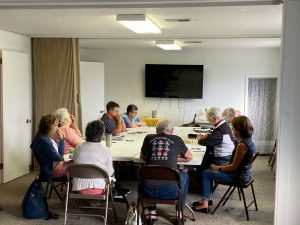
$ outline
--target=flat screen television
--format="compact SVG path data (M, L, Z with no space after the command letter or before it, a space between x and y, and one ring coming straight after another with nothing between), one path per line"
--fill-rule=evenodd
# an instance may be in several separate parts
M202 99L203 95L203 65L183 65L161 64L145 64L145 96L148 97L174 98L199 99Z

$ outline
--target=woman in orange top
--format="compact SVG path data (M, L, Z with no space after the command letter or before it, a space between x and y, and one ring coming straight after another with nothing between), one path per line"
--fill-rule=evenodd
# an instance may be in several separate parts
M67 108L59 108L53 113L57 116L59 123L59 129L63 132L65 144L65 147L64 154L70 153L70 150L83 142L82 134L81 133L78 127L74 116L69 113Z

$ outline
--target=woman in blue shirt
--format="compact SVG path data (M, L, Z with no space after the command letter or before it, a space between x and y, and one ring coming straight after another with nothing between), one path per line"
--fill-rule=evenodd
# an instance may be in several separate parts
M41 176L49 181L55 177L62 177L66 175L66 171L67 165L63 160L64 148L64 139L62 131L58 129L58 121L56 116L49 114L50 115L43 116L40 121L38 130L37 134L32 143L30 147L34 153L34 155L39 163L41 168L40 175ZM58 137L59 139L59 143L56 143L54 140Z
M127 108L127 113L122 114L122 117L125 123L127 128L131 128L140 126L144 126L147 124L143 121L138 117L137 118L138 108L136 105L132 104L129 104Z

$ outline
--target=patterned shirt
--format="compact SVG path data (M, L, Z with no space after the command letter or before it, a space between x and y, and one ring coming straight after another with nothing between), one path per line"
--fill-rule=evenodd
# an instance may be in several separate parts
M179 155L184 156L188 149L181 138L175 135L159 134L150 134L145 137L142 147L141 152L145 159L147 165L161 165L170 167L176 169L177 167L177 156Z
M112 133L116 128L117 130L117 124L115 120L108 117L107 114L103 114L102 118L101 116L101 121L103 121L105 128L105 133Z

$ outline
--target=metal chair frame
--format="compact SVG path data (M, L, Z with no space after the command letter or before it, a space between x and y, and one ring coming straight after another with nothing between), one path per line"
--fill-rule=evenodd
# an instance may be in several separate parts
M144 212L146 208L145 206L144 208L144 203L153 204L162 204L173 205L177 206L178 210L182 214L182 218L181 219L179 213L176 217L178 221L182 219L182 224L184 224L184 215L182 206L181 185L181 180L179 175L177 171L174 169L168 167L162 166L143 166L139 168L137 176L138 184L138 193L137 210L138 216L140 213L140 205L142 209L142 221L146 222L145 221L145 217ZM177 198L168 200L159 199L155 199L149 198L144 196L142 192L143 182L145 180L152 180L171 181L175 181L178 186L178 191ZM137 224L138 225L139 225L139 220Z
M116 222L117 220L117 216L116 211L114 205L113 195L111 186L112 186L110 179L109 181L109 176L105 170L92 164L72 164L67 169L67 191L65 207L65 212L64 225L66 225L67 219L69 215L75 215L79 217L82 216L88 216L101 217L104 221L104 225L108 224L107 223L107 219L108 209L112 209ZM71 178L95 179L104 179L106 183L105 187L106 191L102 194L96 195L90 195L80 194L76 192L71 192ZM83 213L80 212L80 209L84 208L93 209L100 209L104 207L98 206L81 206L80 203L81 200L90 200L105 201L105 208L104 206L105 211L104 215L99 214ZM69 208L68 209L69 203L69 199L76 199L76 213L71 212ZM109 207L109 202L111 203L111 207Z
M222 185L229 186L225 193L221 199L211 213L212 214L214 214L221 204L224 206L236 188L238 189L239 198L241 201L241 194L242 196L247 220L249 220L249 216L248 209L254 202L256 211L258 211L257 203L256 199L253 185L254 181L253 177L252 179L245 184L244 185L241 181L235 182L229 182L214 180L214 185L212 191L213 192L215 191L218 185ZM251 187L253 199L247 206L245 195L244 193L244 189L249 187L250 185ZM258 152L254 154L253 154L249 161L248 161L247 165L249 165L253 163L259 153Z

